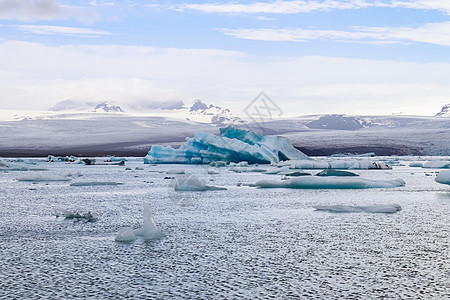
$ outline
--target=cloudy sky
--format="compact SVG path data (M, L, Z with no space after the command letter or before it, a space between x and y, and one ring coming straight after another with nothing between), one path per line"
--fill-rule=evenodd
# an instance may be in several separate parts
M0 0L0 109L46 109L63 100L90 102L110 101L118 104L183 100L187 104L196 99L242 111L262 90L288 115L299 115L319 113L376 114L398 113L432 115L450 100L450 0L365 0L241 1L207 1L99 0L95 1L73 0Z

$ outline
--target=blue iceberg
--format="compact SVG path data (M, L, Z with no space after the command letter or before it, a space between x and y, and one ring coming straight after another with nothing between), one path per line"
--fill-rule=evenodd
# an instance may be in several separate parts
M150 150L144 159L144 163L150 164L159 163L205 164L217 161L232 162L239 163L237 162L245 161L251 164L260 163L264 164L273 163L277 163L284 160L310 160L308 156L293 147L287 138L278 136L266 136L254 132L232 127L220 128L220 136L202 132L197 132L193 138L186 138L186 143L181 146L177 149L167 146L154 145Z

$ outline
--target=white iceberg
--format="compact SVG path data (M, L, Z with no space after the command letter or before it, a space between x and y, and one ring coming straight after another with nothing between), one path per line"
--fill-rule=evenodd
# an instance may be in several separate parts
M305 160L309 160L308 156L293 147L287 138L278 136L268 136L232 127L220 128L220 136L202 132L197 132L193 138L186 138L186 143L181 146L177 149L167 146L153 145L148 154L144 159L144 163L181 163L185 164L196 163L208 163L216 161L228 162L240 162L245 161L252 164L257 163L264 163L279 162L283 160L301 159Z
M143 207L144 207L143 216L144 222L142 226L134 231L135 235L141 237L145 240L149 240L156 239L160 238L164 236L160 229L157 226L154 220L150 204L144 202Z
M150 204L144 202L143 207L143 220L144 220L143 224L140 228L136 229L132 229L131 227L126 227L121 229L116 236L115 240L119 242L132 242L138 238L136 237L140 237L145 240L152 240L162 238L164 235L160 229L157 226L154 220Z
M175 180L174 190L177 191L207 191L226 190L226 188L213 186L208 186L204 180L200 180L194 176L192 175L188 175L190 176L177 177Z
M430 161L424 164L423 167L424 168L434 168L449 169L450 167L450 161L437 160L435 161Z
M337 213L350 213L357 212L380 213L395 213L401 210L401 206L397 204L374 204L376 205L364 206L350 206L342 205L320 206L313 206L318 211L325 211Z
M60 181L70 181L71 179L70 177L66 175L66 176L47 174L43 173L34 173L30 174L27 174L23 176L17 178L15 179L19 181L36 182L41 182Z
M436 176L435 181L442 184L446 184L450 185L450 170L446 170L442 171Z
M262 188L282 188L305 189L356 189L379 188L392 188L404 186L405 182L401 179L389 180L373 180L361 178L349 177L329 177L304 176L288 179L280 182L269 180L260 180L256 182L254 186Z

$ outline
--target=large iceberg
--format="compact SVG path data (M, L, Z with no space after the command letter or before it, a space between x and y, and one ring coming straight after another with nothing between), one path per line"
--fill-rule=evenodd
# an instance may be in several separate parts
M144 159L144 163L167 163L202 164L216 161L235 162L247 161L252 164L257 163L277 163L284 160L311 160L305 154L293 147L287 138L278 136L268 136L245 130L232 127L220 128L220 136L215 135L202 132L197 132L193 138L186 138L186 143L181 146L177 149L167 146L153 145L148 154Z

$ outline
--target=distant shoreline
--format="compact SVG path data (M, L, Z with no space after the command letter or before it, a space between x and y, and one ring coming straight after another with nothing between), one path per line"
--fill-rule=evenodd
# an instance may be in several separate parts
M48 155L61 156L68 156L72 155L78 157L94 157L113 156L140 157L146 156L150 148L128 150L100 150L98 144L97 146L91 147L72 149L0 149L0 157L9 157L13 158L26 157L47 157ZM378 156L395 156L418 155L425 155L414 150L403 148L400 149L391 147L375 147L365 146L363 147L349 147L312 149L301 147L294 147L309 156L328 156L341 153L363 154L373 152Z

